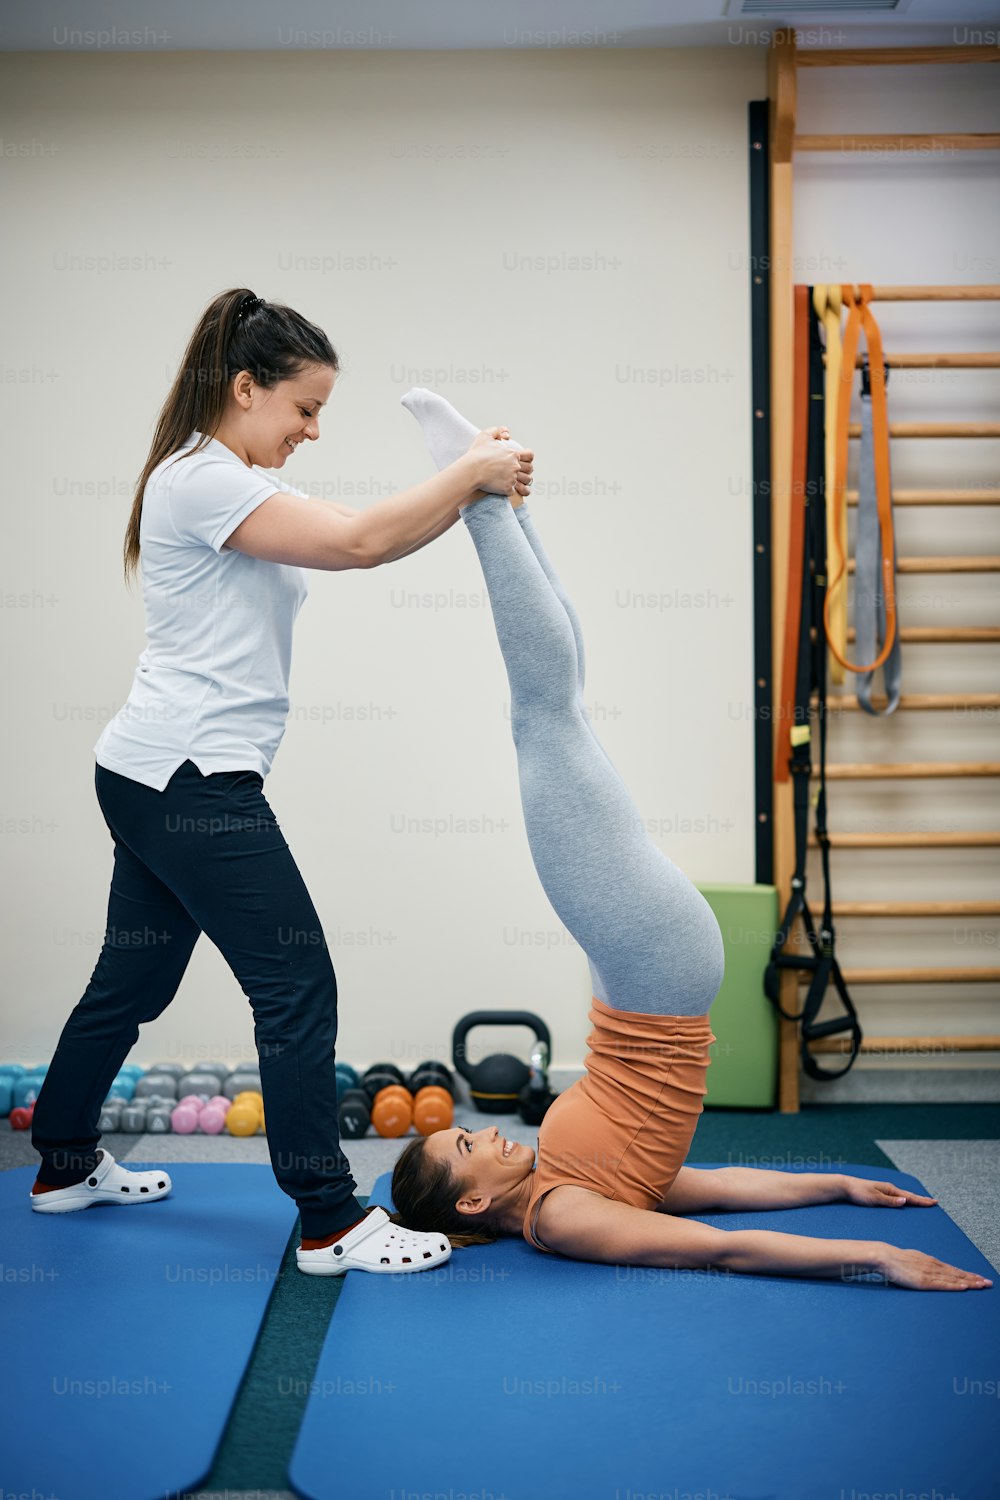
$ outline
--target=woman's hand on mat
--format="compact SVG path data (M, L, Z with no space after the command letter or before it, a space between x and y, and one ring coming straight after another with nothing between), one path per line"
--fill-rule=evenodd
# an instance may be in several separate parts
M864 1206L877 1206L901 1208L907 1205L924 1206L935 1206L937 1199L915 1193L887 1182L881 1182L849 1176L844 1176L844 1201Z
M532 476L533 452L505 447L502 442L507 429L495 427L479 432L467 451L478 465L477 487L485 492L509 495L514 489L520 494L526 493Z
M916 1290L941 1291L960 1291L970 1289L981 1289L992 1285L991 1279L958 1268L917 1250L901 1248L887 1244L883 1248L879 1269L890 1284Z

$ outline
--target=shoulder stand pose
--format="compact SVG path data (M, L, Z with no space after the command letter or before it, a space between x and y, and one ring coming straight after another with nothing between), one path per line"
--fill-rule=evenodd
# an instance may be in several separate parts
M601 746L583 707L584 657L580 623L546 555L522 497L530 481L511 498L492 494L460 508L483 569L510 687L511 721L527 836L536 870L554 909L588 956L592 990L586 1073L553 1103L539 1127L538 1150L506 1141L495 1124L473 1131L460 1126L412 1141L399 1156L391 1181L397 1224L445 1233L456 1247L521 1235L538 1250L590 1261L678 1268L713 1267L737 1272L846 1278L857 1272L874 1273L899 1286L929 1290L962 1290L992 1283L920 1252L873 1240L831 1240L770 1231L725 1231L687 1216L731 1210L765 1210L842 1200L882 1207L929 1206L936 1200L856 1177L733 1168L697 1170L683 1166L702 1106L712 1033L708 1014L725 972L719 924L704 897L648 836L624 784ZM475 429L438 395L417 389L403 400L420 422L439 468L463 451Z
M499 439L500 428L477 432L441 474L359 511L288 490L266 470L281 469L297 445L319 437L319 418L339 371L338 357L323 331L293 311L238 287L213 299L194 331L156 427L125 535L126 577L141 559L147 638L127 701L95 744L97 799L115 846L104 946L85 992L63 1028L33 1112L32 1141L42 1160L29 1202L37 1213L66 1213L102 1204L149 1204L172 1191L166 1171L130 1172L100 1146L99 1115L110 1085L140 1033L171 1004L201 931L219 948L252 1006L271 1162L279 1185L299 1206L302 1236L297 1265L308 1274L337 1274L350 1267L381 1272L426 1270L451 1256L451 1244L438 1232L405 1232L380 1208L363 1209L339 1138L334 1051L337 1032L337 981L316 910L261 787L284 732L293 624L306 592L305 570L374 569L423 547L458 521L458 507L484 491L525 494L533 455Z

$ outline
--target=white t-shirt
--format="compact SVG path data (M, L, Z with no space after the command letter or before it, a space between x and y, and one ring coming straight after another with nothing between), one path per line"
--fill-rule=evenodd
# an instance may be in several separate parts
M145 486L140 525L141 570L147 638L126 704L105 727L93 749L100 765L162 792L174 771L188 758L206 775L223 770L252 769L266 777L284 732L289 703L288 690L293 624L308 590L304 569L254 558L223 545L239 524L275 490L304 493L243 462L215 437L198 453L184 457L202 435L194 431L183 446L153 469Z

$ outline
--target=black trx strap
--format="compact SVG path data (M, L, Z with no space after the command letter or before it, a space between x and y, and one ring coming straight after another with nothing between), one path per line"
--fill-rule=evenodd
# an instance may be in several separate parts
M809 296L807 481L802 499L804 510L803 559L791 559L790 576L801 576L801 600L794 711L790 731L791 752L788 762L793 781L796 860L789 901L764 974L764 992L784 1018L801 1022L801 1060L806 1073L814 1079L829 1080L847 1073L859 1053L863 1033L836 958L829 869L829 842L826 823L826 640L823 623L826 588L826 527L823 348L811 291ZM814 826L822 855L825 901L821 928L817 934L806 899L806 870L812 753L809 700L816 691L819 729L819 785ZM813 974L801 1014L788 1014L779 1002L780 969L808 970ZM851 1031L851 1051L845 1064L837 1069L822 1068L808 1049L811 1041ZM800 914L813 955L787 955L782 952ZM816 1021L832 978L846 1014L824 1021Z

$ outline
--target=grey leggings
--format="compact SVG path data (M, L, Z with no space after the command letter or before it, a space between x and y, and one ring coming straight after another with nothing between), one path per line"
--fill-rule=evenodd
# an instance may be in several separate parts
M718 923L707 901L677 866L652 843L625 785L601 745L583 708L584 656L580 623L541 545L526 504L515 511L506 496L490 495L461 509L482 566L511 692L511 721L528 843L540 881L557 915L588 956L594 996L618 1010L691 1016L709 1011L724 975L724 947Z

